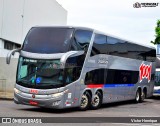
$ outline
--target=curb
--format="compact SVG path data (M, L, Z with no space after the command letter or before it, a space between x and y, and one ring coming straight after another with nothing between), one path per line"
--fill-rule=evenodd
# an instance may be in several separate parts
M13 100L13 98L0 98L0 100Z

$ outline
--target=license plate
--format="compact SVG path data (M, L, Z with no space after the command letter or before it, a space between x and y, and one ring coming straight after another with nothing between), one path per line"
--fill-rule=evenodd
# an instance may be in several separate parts
M33 101L29 101L29 104L32 105L37 106L38 104L38 102Z

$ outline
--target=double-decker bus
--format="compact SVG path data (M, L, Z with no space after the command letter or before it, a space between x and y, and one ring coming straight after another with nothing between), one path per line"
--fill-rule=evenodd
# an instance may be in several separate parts
M34 27L30 29L21 48L10 52L7 57L7 62L9 65L11 56L16 52L20 52L17 70L16 82L14 90L14 102L18 104L32 105L49 108L57 108L57 109L73 107L78 107L82 110L87 110L88 108L97 109L104 103L108 103L129 100L135 100L135 102L142 102L147 97L152 96L154 85L156 49L138 44L109 35L90 28L62 26L50 27Z

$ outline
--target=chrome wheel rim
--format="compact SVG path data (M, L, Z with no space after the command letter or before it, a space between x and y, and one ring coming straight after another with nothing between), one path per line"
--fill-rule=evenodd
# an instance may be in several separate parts
M139 92L137 92L136 97L136 101L138 102L140 97L139 94Z
M94 107L98 106L100 101L100 99L98 95L96 94L93 99L92 104Z
M86 95L82 95L81 104L81 108L85 108L87 106L88 102L88 97Z

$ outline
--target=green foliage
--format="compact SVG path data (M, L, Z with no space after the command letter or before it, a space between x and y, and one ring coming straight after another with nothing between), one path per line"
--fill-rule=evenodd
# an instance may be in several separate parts
M157 26L155 28L155 33L156 33L155 37L156 37L154 41L151 41L151 43L156 44L160 44L160 20L157 21Z

